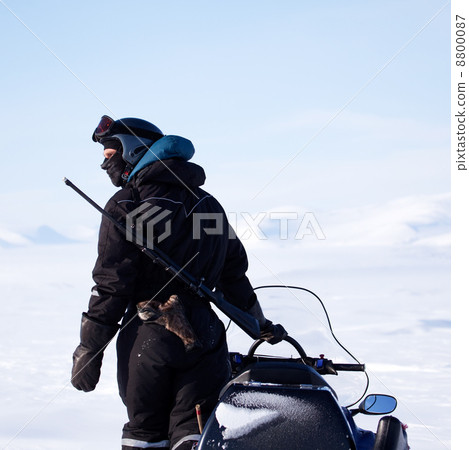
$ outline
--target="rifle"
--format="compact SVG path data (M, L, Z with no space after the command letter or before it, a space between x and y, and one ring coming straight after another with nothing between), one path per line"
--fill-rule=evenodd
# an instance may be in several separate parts
M131 242L135 245L156 264L163 268L181 282L192 292L201 297L206 299L211 302L230 319L252 338L255 339L260 339L260 328L258 320L248 313L243 311L234 305L225 300L220 291L212 291L200 281L196 280L192 275L180 267L163 252L157 248L149 249L145 238L142 245L138 244L134 238ZM89 197L68 179L64 177L63 182L70 187L115 225L126 237L129 230ZM133 238L135 232L131 230Z

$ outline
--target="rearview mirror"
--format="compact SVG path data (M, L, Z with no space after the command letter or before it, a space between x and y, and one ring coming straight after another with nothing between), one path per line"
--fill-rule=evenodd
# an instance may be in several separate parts
M359 411L365 414L386 414L390 413L395 410L397 404L397 400L393 397L388 395L380 394L370 394L360 403L359 407Z

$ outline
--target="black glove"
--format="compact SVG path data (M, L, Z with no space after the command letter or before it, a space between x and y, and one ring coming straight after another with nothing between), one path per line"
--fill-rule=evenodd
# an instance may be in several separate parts
M91 318L84 312L82 316L80 339L81 342L73 354L73 362L71 382L76 389L86 392L94 390L99 380L103 356L104 349L114 336L119 328L117 325L112 326L101 323Z
M288 334L282 325L278 324L274 325L270 320L266 319L264 315L261 307L256 297L254 302L247 312L257 319L259 323L260 327L260 338L273 345L278 343L284 339Z
M270 320L266 320L264 327L261 330L261 339L273 345L278 343L282 341L288 334L287 332L281 324L273 324Z

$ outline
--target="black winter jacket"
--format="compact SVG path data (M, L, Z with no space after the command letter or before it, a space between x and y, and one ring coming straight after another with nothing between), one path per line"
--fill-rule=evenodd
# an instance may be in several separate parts
M246 274L248 266L247 258L243 245L229 226L224 210L217 200L199 187L205 182L205 173L199 165L175 159L156 162L140 171L130 182L110 199L104 209L125 226L130 213L140 217L135 210L146 203L147 211L154 208L143 228L148 233L150 225L154 238L154 244L175 262L198 279L204 279L204 284L211 289L217 287L223 292L226 299L243 310L249 309L257 300ZM152 262L107 219L103 217L99 233L98 256L93 272L93 278L96 284L90 298L88 315L106 324L116 324L123 316L127 308L141 301L151 299L158 293L156 300L164 301L172 294L182 292L181 283L175 280L171 281L171 275ZM164 218L157 220L160 213ZM170 234L163 239L168 230Z

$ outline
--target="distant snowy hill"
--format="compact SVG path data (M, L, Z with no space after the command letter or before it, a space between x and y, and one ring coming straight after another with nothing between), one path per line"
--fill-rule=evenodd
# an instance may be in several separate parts
M302 205L287 205L264 212L252 213L240 213L232 216L235 229L243 241L261 242L262 240L295 241L302 245L322 239L327 246L392 246L409 245L450 246L450 194L440 195L410 196L379 204L373 204L358 208L346 208L330 211L314 211Z
M11 230L7 228L0 228L0 247L7 248L32 245L55 245L72 244L81 242L87 238L86 234L72 238L60 233L50 226L46 225L42 225L30 232L22 233ZM88 235L90 234L88 230Z
M25 245L31 242L24 236L20 234L4 228L0 228L0 247L6 248Z
M62 244L73 243L77 242L77 240L69 238L59 233L52 228L46 225L43 225L36 229L32 235L28 236L31 241L36 244L44 245L53 244Z

